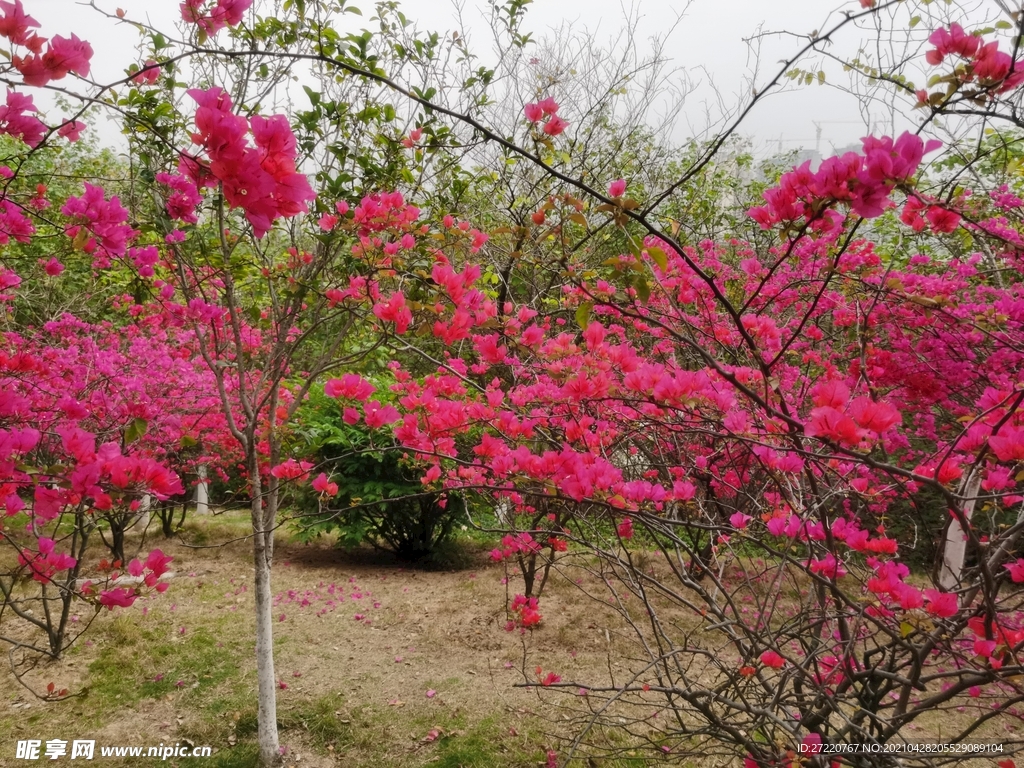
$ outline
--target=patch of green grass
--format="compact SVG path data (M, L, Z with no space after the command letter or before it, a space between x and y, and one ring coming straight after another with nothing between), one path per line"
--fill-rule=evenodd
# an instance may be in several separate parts
M524 752L504 742L504 730L495 718L486 718L457 736L451 737L443 737L437 745L435 757L430 764L439 768L487 768L498 765L506 766L531 765L537 764L535 755Z
M283 731L295 730L303 732L307 741L313 746L321 751L326 751L329 746L338 748L353 742L351 724L344 721L337 713L343 705L343 697L333 694L311 701L307 701L286 712L279 712L278 720L279 728Z
M258 765L259 757L259 747L254 741L250 743L241 743L233 747L222 749L211 757L200 761L191 761L196 763L201 762L204 768L254 768Z
M195 545L203 545L209 543L218 543L243 537L251 533L251 518L248 509L235 509L212 515L198 516L193 513L188 516L181 531L182 538L189 543Z
M218 648L219 626L224 620L211 627L200 627L180 636L172 636L172 624L168 621L139 622L138 617L122 615L103 627L102 638L103 645L98 658L89 665L88 697L95 712L107 712L132 705L144 698L159 698L179 691L183 699L200 700L206 697L207 692L240 676L239 658L244 655L235 643L221 643Z

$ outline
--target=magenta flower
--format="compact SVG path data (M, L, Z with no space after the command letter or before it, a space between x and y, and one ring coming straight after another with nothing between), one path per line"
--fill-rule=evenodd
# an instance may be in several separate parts
M552 115L546 123L544 124L542 129L544 133L552 137L557 136L563 132L569 123L556 115Z

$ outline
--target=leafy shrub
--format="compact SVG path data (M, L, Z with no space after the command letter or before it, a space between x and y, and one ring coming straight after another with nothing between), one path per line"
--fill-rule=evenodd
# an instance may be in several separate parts
M465 519L466 507L461 496L425 490L420 480L424 470L407 458L391 443L382 441L381 430L374 430L361 423L353 425L345 422L337 402L320 393L313 394L300 411L295 434L303 455L313 457L318 471L324 471L338 488L337 495L319 494L307 487L295 492L294 503L303 513L297 522L300 537L309 540L335 532L340 546L353 547L367 542L376 547L391 550L401 559L412 562L436 557L450 542L456 529Z

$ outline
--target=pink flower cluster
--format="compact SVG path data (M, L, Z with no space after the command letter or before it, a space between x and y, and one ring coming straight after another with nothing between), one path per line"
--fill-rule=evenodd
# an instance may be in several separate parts
M285 115L277 115L267 118L255 114L250 120L233 113L230 96L218 86L205 90L191 89L186 92L199 104L195 119L197 130L192 141L204 147L210 162L208 171L222 184L225 198L231 207L241 209L252 226L257 237L264 237L277 218L294 216L308 210L307 203L315 197L307 178L294 168L297 155L295 138ZM208 183L200 169L185 162L182 166L198 187ZM246 138L250 131L256 147L250 146Z
M277 465L271 469L271 474L276 478L283 480L307 480L309 476L309 471L313 466L310 462L298 461L290 457L287 461Z
M154 85L158 80L160 75L161 69L157 62L151 59L147 59L137 73L132 78L133 82L140 85Z
M501 561L516 554L525 554L538 553L542 550L542 546L539 542L535 541L530 533L522 532L514 535L510 534L504 536L501 541L501 548L496 548L490 552L490 558L497 562Z
M70 237L82 241L82 250L93 255L95 267L102 268L109 266L110 258L126 255L127 243L139 233L127 224L128 212L121 204L117 195L106 199L104 188L84 182L85 193L80 197L69 197L60 211L76 222L66 228L65 232Z
M510 609L515 618L506 623L505 631L512 631L517 627L524 630L534 627L542 621L542 617L539 611L539 603L536 597L527 598L520 594L515 594Z
M93 51L90 45L73 34L68 39L58 35L49 40L29 31L40 26L37 20L25 13L21 0L3 0L0 4L0 35L10 40L13 45L27 47L28 53L24 56L16 54L11 57L11 63L21 74L26 85L41 87L54 80L58 80L73 72L83 77L88 75Z
M41 87L52 81L63 79L70 71L83 77L88 76L90 69L90 60L93 54L90 44L78 38L74 33L68 38L56 35L48 41L45 53L33 53L23 57L15 55L12 59L13 65L21 74L26 85Z
M252 4L253 0L217 0L213 5L208 7L208 0L185 0L179 4L181 17L185 22L195 24L208 35L213 35L228 26L235 26L241 22L245 13Z
M0 195L0 245L6 245L12 239L22 243L28 243L36 230L32 222L25 213L24 206L20 206L7 199L5 195ZM0 289L10 286L0 285Z
M6 104L0 108L0 132L20 139L33 148L38 145L46 131L46 126L33 114L38 110L34 105L33 98L8 89L6 97Z
M166 581L161 581L161 577L167 572L169 564L173 558L164 554L161 550L156 549L151 551L145 562L134 559L130 562L126 570L130 576L136 579L142 579L142 584L161 594L167 590L169 585ZM113 588L100 591L98 602L109 609L131 607L141 594L139 587L135 586L117 586ZM120 576L116 572L111 574L111 581L116 585Z
M372 310L374 315L383 321L395 324L395 333L399 335L404 334L412 320L412 314L401 292L395 292L388 300L380 302L374 305Z
M958 78L965 83L975 82L984 87L995 87L997 94L1012 90L1024 82L1024 60L1015 61L1010 54L999 50L999 41L985 42L982 36L968 33L958 24L954 22L947 28L936 29L929 38L929 42L935 47L926 52L926 61L933 66L939 66L947 56L956 56L966 61L967 69L958 69ZM918 99L923 103L928 101L928 94L924 91L918 91Z
M337 483L330 481L325 473L321 473L312 481L312 488L321 494L332 497L337 495L339 490Z
M823 161L817 171L811 172L809 161L782 176L778 185L764 192L766 205L749 209L748 214L765 229L781 224L809 226L812 230L829 231L842 224L842 215L832 207L836 203L846 204L855 213L867 219L881 215L890 203L889 196L897 184L908 181L916 171L924 155L939 147L940 143L933 140L926 143L917 135L905 132L898 139L869 137L863 138L863 153L849 152L840 157L832 157Z
M849 403L850 390L843 382L832 380L817 385L813 392L811 418L805 426L805 433L811 437L819 437L846 444L856 444L864 440L873 440L901 422L901 414L891 405L884 402L877 402L866 396L858 397Z
M553 137L562 133L569 123L557 115L559 106L553 98L549 97L538 102L526 104L523 111L529 123L535 124L547 118L542 127L543 134Z
M366 401L375 390L372 384L357 374L349 373L344 375L339 379L331 379L326 382L324 388L325 394L329 397L350 399L360 401Z
M928 228L937 233L949 233L955 231L961 222L961 215L940 205L935 204L922 196L914 196L907 199L900 217L902 222L918 232Z
M202 199L196 184L185 175L160 172L155 176L157 182L170 188L171 192L168 196L165 205L168 216L174 220L194 224L198 222L197 209Z
M55 574L73 568L76 564L76 560L65 553L56 552L54 539L45 537L40 537L37 544L38 552L33 552L27 549L23 550L18 557L19 565L28 568L32 575L33 580L45 584L50 582Z
M353 210L353 222L359 226L359 237L365 237L372 233L381 232L387 229L407 230L419 219L420 211L416 206L407 205L401 191L388 193L378 193L364 197ZM344 205L345 211L340 207L343 203L339 203L338 211L343 215L347 212L347 204Z

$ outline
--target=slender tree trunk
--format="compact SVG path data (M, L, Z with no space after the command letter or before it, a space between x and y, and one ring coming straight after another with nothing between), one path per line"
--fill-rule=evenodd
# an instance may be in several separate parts
M276 680L273 653L271 566L273 535L273 526L266 526L263 505L263 485L259 470L259 461L253 439L248 460L250 477L251 507L255 577L256 652L258 701L258 738L261 766L274 766L279 758L279 743L276 710Z
M201 515L208 514L209 510L208 501L208 490L207 469L205 464L198 467L198 475L199 481L195 487L195 492L196 514Z
M144 494L140 501L139 516L139 520L138 524L144 532L148 528L151 519L152 497L148 494Z
M943 560L939 579L940 585L944 590L951 590L956 588L959 584L966 553L967 537L959 521L954 517L948 526L946 539L943 549ZM965 498L962 512L966 521L970 522L976 503L976 498L980 489L981 473L975 468L965 480L963 493Z

